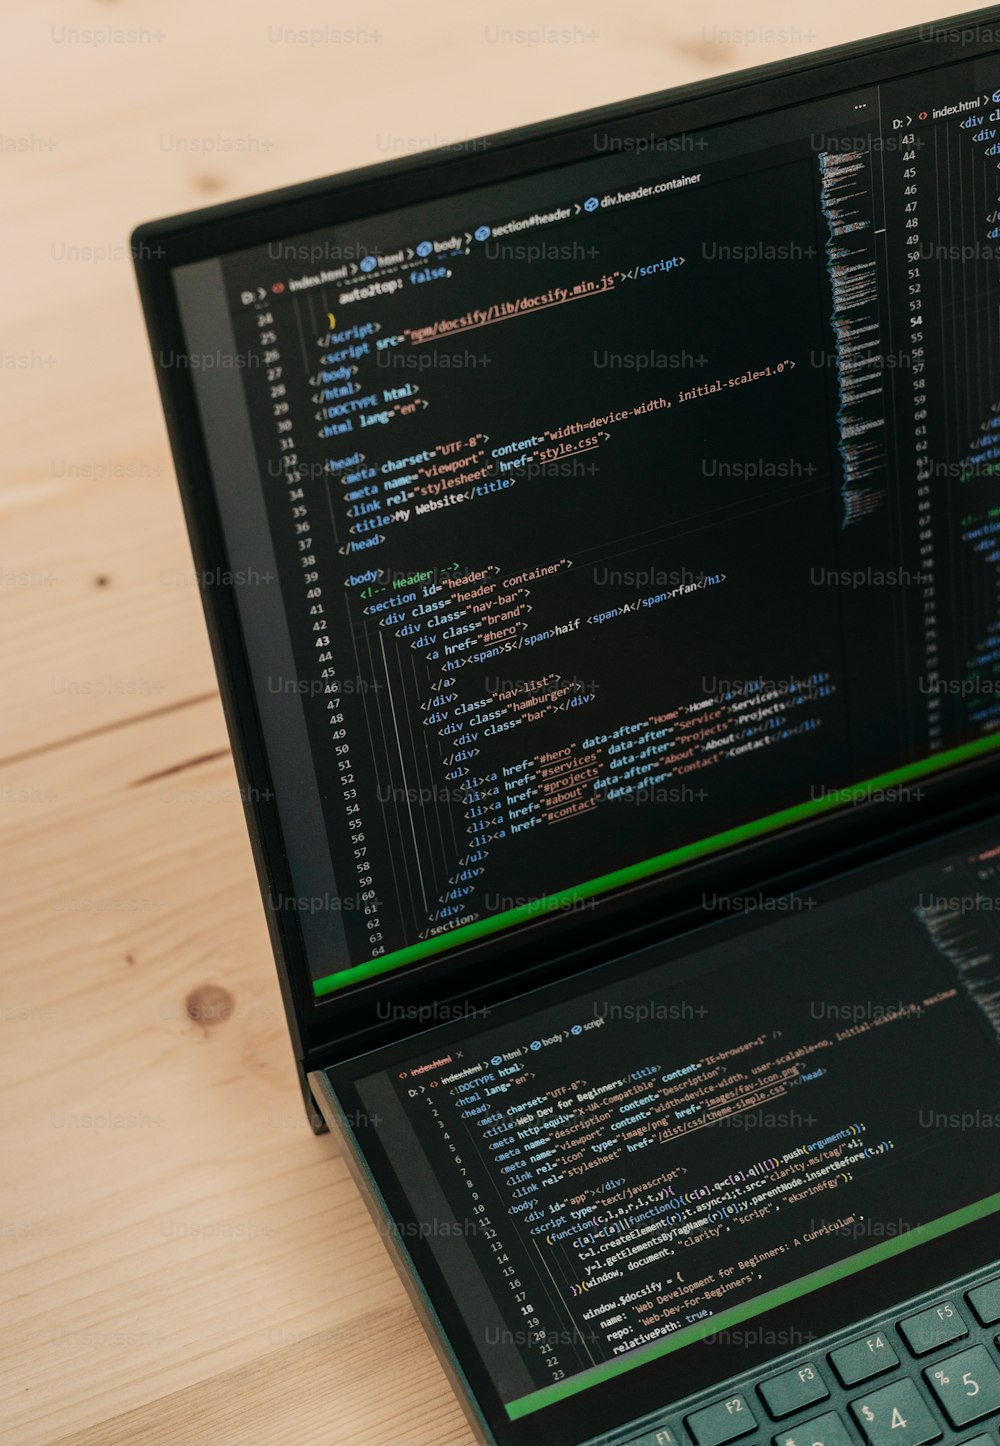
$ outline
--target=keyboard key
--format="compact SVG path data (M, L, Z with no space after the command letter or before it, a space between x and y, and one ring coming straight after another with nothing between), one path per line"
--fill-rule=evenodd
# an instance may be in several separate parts
M899 1322L899 1329L912 1353L917 1356L923 1355L968 1335L968 1328L956 1304L949 1299Z
M913 1382L907 1378L902 1378L852 1403L851 1409L870 1446L923 1446L927 1443L940 1439L942 1432Z
M877 1332L830 1352L829 1359L843 1385L849 1387L860 1384L899 1365L899 1359L885 1333Z
M967 1292L966 1297L978 1320L984 1325L991 1325L1000 1321L1000 1277Z
M676 1435L666 1426L650 1429L638 1437L631 1438L622 1446L679 1446Z
M928 1384L954 1426L959 1429L1000 1411L1000 1372L984 1346L974 1346L926 1369L923 1374Z
M793 1427L787 1432L773 1437L773 1446L853 1446L853 1439L840 1415L836 1412L831 1411Z
M686 1424L698 1446L720 1446L753 1432L757 1427L757 1422L745 1397L739 1393L694 1413L686 1418Z
M996 1446L991 1436L985 1433L982 1433L961 1443L961 1446Z
M829 1397L829 1391L818 1371L813 1365L807 1363L760 1383L757 1388L770 1415L777 1420L794 1413Z

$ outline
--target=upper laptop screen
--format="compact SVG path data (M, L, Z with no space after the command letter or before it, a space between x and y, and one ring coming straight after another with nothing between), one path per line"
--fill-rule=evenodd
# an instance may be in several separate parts
M709 852L918 778L997 743L1000 396L1000 62L970 61L685 135L593 132L589 159L180 268L174 277L196 389L294 886L274 907L298 912L315 996L600 896Z

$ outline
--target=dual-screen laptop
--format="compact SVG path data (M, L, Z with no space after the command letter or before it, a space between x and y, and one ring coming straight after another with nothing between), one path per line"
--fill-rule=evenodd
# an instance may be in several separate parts
M989 11L141 227L133 239L138 271L306 1107L315 1128L335 1130L478 1439L502 1446L638 1442L672 1446L919 1446L944 1440L998 1446L1000 1383L1000 11Z

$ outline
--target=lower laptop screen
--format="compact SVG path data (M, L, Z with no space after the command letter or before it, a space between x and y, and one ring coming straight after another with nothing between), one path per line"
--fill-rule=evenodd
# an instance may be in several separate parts
M463 1331L510 1422L519 1420L658 1360L661 1384L682 1369L673 1399L697 1382L688 1367L707 1346L759 1330L767 1312L854 1277L858 1319L877 1307L863 1272L914 1248L911 1293L923 1287L916 1274L928 1245L1000 1210L1000 929L1000 827L995 823L910 852L809 894L728 900L738 918L595 971L499 1011L477 1011L420 1037L425 1047L355 1062L334 1085L408 1249L419 1239L458 1310Z

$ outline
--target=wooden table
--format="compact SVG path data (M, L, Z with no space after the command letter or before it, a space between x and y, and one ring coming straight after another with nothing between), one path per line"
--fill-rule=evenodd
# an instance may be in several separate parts
M7 8L2 59L0 155L4 184L2 395L5 408L0 616L7 675L0 728L0 806L5 819L0 980L0 1245L0 1445L158 1443L168 1446L468 1442L469 1434L340 1158L305 1125L127 252L129 229L138 221L828 44L925 18L898 1L815 6L767 0L751 13L731 0L694 7L560 0L541 14L526 0L490 13L473 0L351 8L310 2L35 0ZM542 23L562 33L542 40L504 35Z

